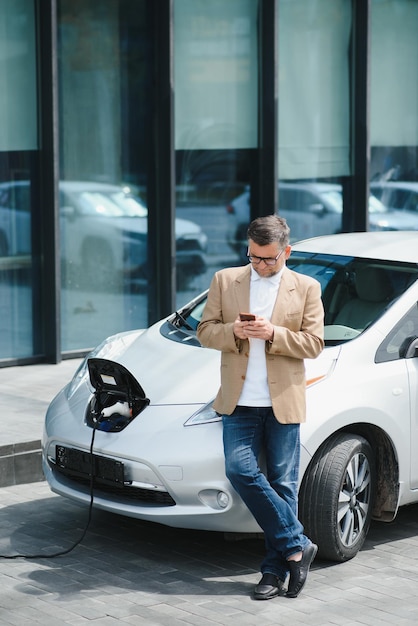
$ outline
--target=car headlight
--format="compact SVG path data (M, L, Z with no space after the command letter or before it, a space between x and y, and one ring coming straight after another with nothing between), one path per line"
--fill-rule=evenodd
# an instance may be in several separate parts
M199 236L199 242L202 249L203 250L205 251L207 249L208 239L207 235L206 234L202 232Z
M66 394L68 400L72 397L82 383L89 380L88 359L98 357L111 359L116 355L118 355L125 351L129 346L145 330L139 330L134 332L130 331L116 335L111 336L107 338L89 353L80 364L67 388Z
M214 510L225 510L229 505L231 501L230 496L225 492L213 489L207 489L199 492L198 496L202 503Z
M222 417L213 409L212 404L213 400L201 408L196 412L185 422L184 426L192 426L214 422L222 421Z
M184 424L184 426L192 426L214 422L222 421L222 416L217 413L213 408L213 400L205 405L193 414ZM328 377L328 372L322 375L322 373L312 377L306 381L306 386L309 387L318 383Z

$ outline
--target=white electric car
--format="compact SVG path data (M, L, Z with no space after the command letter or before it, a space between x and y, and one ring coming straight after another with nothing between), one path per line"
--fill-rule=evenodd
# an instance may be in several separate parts
M307 394L307 422L301 426L301 459L299 513L307 534L318 544L321 558L342 562L355 556L364 542L371 519L392 521L399 507L418 501L418 263L418 232L345 233L315 238L293 245L288 267L314 277L321 283L325 314L325 350L314 360L306 360ZM144 331L122 333L106 339L83 363L67 386L53 400L47 412L43 441L43 468L52 491L87 505L93 497L94 506L116 513L177 527L229 532L260 533L259 527L224 475L221 419L210 407L219 386L220 353L200 346L195 333L207 297L205 292L183 308Z

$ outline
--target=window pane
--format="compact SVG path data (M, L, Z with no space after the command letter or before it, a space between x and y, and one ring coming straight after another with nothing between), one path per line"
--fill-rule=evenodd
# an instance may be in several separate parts
M40 223L40 209L36 184L38 176L37 94L36 80L35 10L33 0L4 0L0 5L0 117L2 121L0 128L0 359L22 358L42 354L43 346L36 313L39 308L39 273L40 269L39 246L40 231L32 226Z
M285 217L290 227L292 241L320 235L340 232L342 223L342 178L350 174L350 42L352 21L350 0L336 0L331 3L327 0L279 0L279 106L278 110L279 128L278 144L279 184L279 214Z
M150 104L145 94L150 93L152 31L148 22L145 0L102 0L99 4L94 0L59 0L59 61L61 177L60 186L60 212L62 275L62 346L64 351L86 348L97 344L105 337L116 332L147 326L146 264L147 248L146 166Z
M38 120L36 82L37 71L36 64L35 16L33 0L2 0L0 7L0 101L0 151L19 150L35 150L38 146L37 128Z
M283 179L314 179L350 175L350 78L349 67L352 20L350 0L279 0L279 176Z
M200 0L174 0L175 78L175 128L177 200L176 217L187 221L182 225L188 233L188 257L181 266L177 257L177 300L180 305L207 287L214 272L224 266L239 262L236 245L234 241L237 225L230 215L231 202L244 192L249 181L251 151L257 147L257 111L258 85L257 56L258 41L257 32L258 0L212 0L208 2Z
M370 121L371 133L371 192L387 207L389 220L387 228L418 230L418 30L418 3L414 0L372 0L371 80L371 117Z
M176 95L175 114L175 145L178 150L255 148L257 144L257 43L256 31L258 2L254 0L210 0L175 0L175 90Z
M418 4L415 0L372 0L372 16L371 25L372 29L371 68L371 117L370 122L371 142L373 146L412 146L416 148L418 141Z

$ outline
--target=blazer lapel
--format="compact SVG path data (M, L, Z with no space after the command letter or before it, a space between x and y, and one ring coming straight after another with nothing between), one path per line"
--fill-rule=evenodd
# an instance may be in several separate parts
M291 272L285 266L280 282L279 290L278 292L272 314L271 321L273 324L280 325L284 322L286 312L292 297L292 292L294 291L295 287Z
M236 278L232 286L236 300L239 312L249 312L250 303L250 287L251 269L250 265L244 267L244 271Z

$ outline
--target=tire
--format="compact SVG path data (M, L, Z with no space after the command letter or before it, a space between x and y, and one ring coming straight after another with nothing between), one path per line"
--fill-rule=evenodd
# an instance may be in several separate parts
M319 451L311 463L303 479L299 496L299 514L307 535L319 546L319 557L327 560L343 562L353 558L363 546L370 524L376 485L376 475L374 455L371 446L364 437L348 433L339 433L330 438Z

